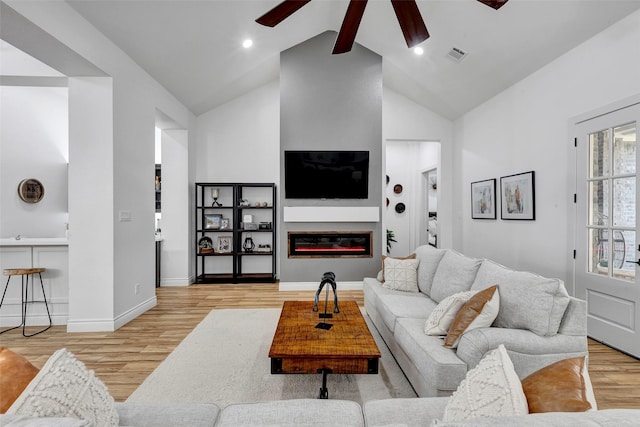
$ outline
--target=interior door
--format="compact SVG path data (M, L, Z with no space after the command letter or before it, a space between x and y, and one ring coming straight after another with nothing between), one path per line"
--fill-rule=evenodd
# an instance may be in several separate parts
M588 310L588 336L640 358L640 287L638 281L640 250L638 235L638 177L639 153L637 141L637 126L640 121L640 103L583 121L574 127L577 146L576 173L577 201L575 283L576 297L587 300Z

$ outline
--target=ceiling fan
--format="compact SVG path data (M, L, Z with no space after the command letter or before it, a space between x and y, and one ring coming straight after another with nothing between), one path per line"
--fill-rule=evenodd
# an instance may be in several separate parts
M411 48L426 40L429 34L415 0L390 0L394 10L408 47ZM333 54L341 54L351 50L368 0L350 0L344 19L333 49ZM285 0L256 20L257 23L270 27L274 27L301 8L311 0ZM497 10L509 0L476 0Z

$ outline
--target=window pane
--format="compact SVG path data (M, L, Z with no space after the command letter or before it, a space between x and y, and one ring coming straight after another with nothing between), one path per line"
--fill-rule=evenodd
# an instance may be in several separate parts
M635 227L636 223L636 207L635 203L636 189L636 180L635 177L629 178L613 179L613 203L614 207L613 216L613 226L622 226Z
M636 126L634 122L617 127L613 129L614 139L614 175L629 174L634 174L636 171Z
M610 169L609 165L610 161L609 156L610 134L608 129L601 131L589 135L589 157L590 167L589 176L590 178L608 176Z
M635 239L636 231L629 231L613 230L612 255L612 266L613 276L619 279L635 281L636 264L634 264L634 256L636 244Z
M605 229L589 229L589 259L588 272L608 276L609 272L609 252L608 231Z
M594 181L589 183L589 201L590 199L589 208L589 225L609 225L608 214L609 216L609 188L608 181L602 180Z

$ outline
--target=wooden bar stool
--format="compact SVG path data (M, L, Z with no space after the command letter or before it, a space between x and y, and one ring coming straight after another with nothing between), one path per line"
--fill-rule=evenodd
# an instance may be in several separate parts
M4 275L8 276L7 282L0 303L0 309L1 309L11 278L18 275L22 276L22 288L21 292L22 296L22 321L20 325L0 331L0 334L22 327L22 334L26 337L30 337L41 333L49 329L52 325L52 321L41 275L42 272L47 270L44 268L19 268L15 269L4 269ZM49 324L46 328L31 334L26 334L25 330L26 326L27 308L28 305L34 303L44 303L46 308L49 320ZM43 300L34 300L33 291L33 275L38 274L42 290ZM32 292L31 301L29 301L28 292L28 284L30 275Z

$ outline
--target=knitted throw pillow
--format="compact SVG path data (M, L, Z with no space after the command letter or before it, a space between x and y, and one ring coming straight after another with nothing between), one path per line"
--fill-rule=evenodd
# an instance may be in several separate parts
M97 426L117 426L119 422L118 414L115 409L114 400L103 383L66 349L60 349L50 357L40 371L8 410L7 414L21 415L36 417L71 417L90 421Z
M473 418L486 417L515 416L528 414L527 400L518 376L509 357L505 347L501 344L498 348L486 354L476 367L469 371L447 404L444 412L443 421L460 421Z
M425 324L425 334L430 335L446 335L456 315L461 308L476 292L474 291L467 291L454 294L447 297L440 302L431 313Z

